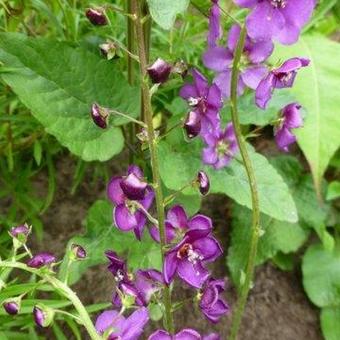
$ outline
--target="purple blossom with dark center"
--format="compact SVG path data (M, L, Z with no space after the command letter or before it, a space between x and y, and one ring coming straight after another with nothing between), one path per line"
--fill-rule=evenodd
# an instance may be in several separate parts
M19 308L20 308L17 302L13 300L12 301L8 300L3 303L3 306L6 312L11 315L15 315L18 314Z
M288 146L296 142L296 136L291 132L291 128L292 129L298 128L303 126L303 121L300 110L301 106L296 103L291 103L283 108L281 111L278 125L275 127L274 132L276 142L279 148L283 151L287 152L289 151Z
M99 127L103 129L107 128L108 122L109 112L107 109L100 106L96 103L93 103L91 107L91 117L94 123Z
M205 284L202 290L201 297L199 304L200 307L207 319L214 323L217 323L221 317L225 314L229 312L229 306L220 295L224 292L225 288L225 284L224 280L217 280L210 277Z
M215 333L205 336L201 336L196 330L190 329L184 329L174 335L169 334L167 331L163 330L158 330L149 336L148 340L220 340L220 336Z
M316 1L314 0L234 0L240 7L244 7L253 9L246 19L247 32L252 39L259 41L276 39L281 43L287 45L293 44L298 40L301 30L311 17Z
M136 236L140 241L143 230L147 220L143 210L148 210L152 205L154 198L154 193L151 187L143 180L143 171L138 167L133 165L129 166L127 176L121 177L113 177L109 183L107 191L109 199L114 203L115 207L113 214L115 224L120 230L125 231L134 230Z
M201 131L201 116L198 112L194 111L189 111L186 118L183 126L186 132L188 138L191 139L199 135Z
M163 269L164 280L167 284L171 283L176 273L183 281L196 288L201 288L203 284L208 278L210 274L204 265L209 262L213 261L223 253L220 245L216 239L210 234L212 230L206 229L194 229L188 231L185 235L182 241L169 251L166 254Z
M109 334L108 340L135 340L139 338L143 331L143 329L148 322L149 318L148 310L144 307L143 307L133 312L127 319L114 310L105 311L98 316L95 325L97 332L101 335L105 334Z
M220 90L216 84L209 86L205 77L197 70L193 68L192 73L194 82L191 84L185 84L180 91L180 96L186 100L191 108L191 110L199 114L201 127L200 132L201 135L204 139L206 134L214 130L218 126L220 121L219 112L223 105ZM195 120L198 121L197 117Z
M91 8L90 8L86 10L86 16L92 24L98 26L102 26L107 24L107 20L104 9L100 8L95 8L97 9Z
M198 214L190 218L189 219L183 207L179 205L176 205L169 209L167 213L167 217L165 223L166 242L169 243L176 239L181 240L187 231L196 229L200 230L206 230L211 233L213 227L211 219L209 217L199 214ZM154 226L150 228L150 233L153 239L158 242L160 241L159 231L157 227Z
M296 57L289 59L283 63L280 67L272 69L267 76L263 78L256 89L256 103L259 108L265 109L268 103L272 96L274 89L288 88L292 88L298 70L309 65L310 61L309 59L301 58Z
M221 13L219 5L219 0L212 0L212 5L210 10L209 19L209 30L207 40L209 46L211 47L215 47L218 40L219 39L221 38L222 32L220 23L220 19Z
M199 188L200 193L204 196L208 194L210 187L210 181L208 176L205 171L200 170L197 175L197 181Z
M262 64L272 53L274 47L272 41L261 41L255 42L247 35L240 65L240 72L238 84L238 94L240 95L244 92L245 86L255 90L261 80L267 74L267 68ZM233 25L229 31L227 47L216 46L214 47L209 47L207 51L203 56L204 65L208 68L217 72L218 74L213 81L220 89L223 97L229 98L231 89L231 77L233 60L241 30L239 25Z
M55 262L56 261L56 257L50 253L46 252L43 252L33 256L27 263L27 266L34 268L40 268L49 264L51 264Z
M171 65L159 57L150 67L148 67L147 71L153 83L165 83L168 79L170 75L172 69Z
M204 148L202 153L203 161L206 164L212 165L216 169L220 169L228 165L238 150L238 146L234 130L232 123L228 123L225 130L218 130L211 134L207 142L207 147Z

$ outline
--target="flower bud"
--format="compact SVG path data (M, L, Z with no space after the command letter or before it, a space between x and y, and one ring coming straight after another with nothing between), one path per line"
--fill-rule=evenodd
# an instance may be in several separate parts
M86 16L92 24L98 26L102 26L107 24L107 20L104 9L103 8L99 8L93 9L95 8L90 8L86 10Z
M141 200L144 198L146 189L147 187L147 183L133 173L130 173L129 175L122 180L120 184L121 188L128 199L133 200Z
M52 263L56 261L56 260L55 256L47 252L42 252L44 253L40 253L34 256L27 262L27 266L34 268L40 268L44 266Z
M187 76L189 67L188 66L183 60L178 60L174 65L172 69L172 72L178 74L183 78L185 78Z
M86 258L87 254L84 248L80 245L76 244L72 244L71 247L71 255L73 260L82 260Z
M29 236L30 230L30 229L27 224L23 224L25 225L21 225L11 228L10 232L9 232L12 237L17 239L21 243L26 243L27 239L28 234Z
M38 325L40 327L48 327L52 323L54 316L55 313L54 310L44 305L36 305L33 309L33 314L36 325Z
M190 140L191 139L195 137L200 133L201 129L201 122L200 118L199 113L198 113L194 111L190 111L188 114L184 123L184 128L186 131L187 136Z
M8 299L3 302L3 307L7 313L11 315L17 315L20 309L21 299L19 298L10 298L12 299Z
M210 183L208 175L203 171L202 170L197 173L197 181L199 188L200 193L204 196L205 194L206 196L209 191L210 187Z
M106 41L108 42L99 45L101 53L104 56L109 60L113 59L114 57L118 57L118 54L117 54L119 47L115 43L111 41Z
M109 113L107 109L99 106L98 104L94 103L91 108L91 115L92 119L97 126L103 129L107 128L108 122Z
M159 58L147 69L147 71L153 83L163 83L167 81L171 72L171 65L169 64L165 61Z

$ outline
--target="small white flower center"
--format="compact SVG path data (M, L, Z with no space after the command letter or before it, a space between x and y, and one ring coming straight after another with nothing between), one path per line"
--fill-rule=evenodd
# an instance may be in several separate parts
M191 97L189 97L187 101L188 101L188 105L193 107L198 105L198 104L200 100L199 98Z
M270 1L273 7L281 9L281 8L285 8L286 5L288 0L272 0Z
M114 277L115 281L118 282L122 281L124 278L123 272L119 269Z

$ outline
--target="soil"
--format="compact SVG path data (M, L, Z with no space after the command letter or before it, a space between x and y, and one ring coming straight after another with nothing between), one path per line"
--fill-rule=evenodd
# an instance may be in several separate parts
M311 305L303 290L300 270L298 266L291 272L283 272L269 263L260 267L256 271L255 285L249 297L239 336L239 340L298 340L302 339L317 340L323 339L319 324L319 310ZM75 163L70 157L64 157L57 162L57 190L54 202L42 218L45 227L43 244L35 243L35 247L44 251L43 245L48 245L48 250L61 257L69 238L83 232L82 222L88 209L95 200L105 197L105 183L99 180L94 184L88 180L92 177L88 173L74 196L70 195L70 188L75 167ZM88 304L100 302L110 301L113 288L112 275L105 270L106 266L102 265L90 269L77 284L74 288L82 299ZM216 330L226 340L231 321L231 316L223 318L219 324L213 325L204 319L199 311L189 305L175 314L176 328L193 327L204 335ZM224 196L210 195L203 201L202 212L212 217L216 230L216 234L226 250L228 245L228 232L229 200ZM224 257L221 260L215 263L212 269L215 277L229 277ZM232 310L236 299L236 293L230 282L226 294ZM126 157L122 156L111 165L112 173L119 173L119 169L125 162ZM36 184L42 192L46 191L47 183L46 178L42 173L37 180ZM174 299L179 300L190 296L190 291L185 289L176 290ZM48 338L53 340L53 335L49 334ZM149 328L147 334L154 329Z

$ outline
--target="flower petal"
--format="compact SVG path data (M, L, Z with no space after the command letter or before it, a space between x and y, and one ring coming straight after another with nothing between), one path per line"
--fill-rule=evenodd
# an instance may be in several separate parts
M205 237L197 240L192 243L193 248L194 250L198 250L199 254L204 257L202 261L207 262L211 262L217 259L223 252L223 251L219 243L214 237L210 236L211 237Z
M115 226L116 225L120 230L125 231L129 231L133 229L137 226L137 221L136 216L135 214L131 214L129 210L125 205L126 204L121 204L116 207L115 206L113 213Z
M289 151L288 146L296 142L296 137L286 128L284 127L276 131L275 138L278 148L282 150L283 151L287 152Z
M105 331L111 327L112 327L116 328L118 332L114 332L120 334L120 331L122 326L125 321L125 318L118 313L117 311L113 310L103 311L96 319L95 327L98 333L102 335Z
M197 69L193 69L192 72L192 74L197 91L200 97L204 97L207 95L208 89L208 84L207 80Z
M265 77L268 72L267 68L264 66L259 65L259 66L250 67L248 68L243 72L241 74L242 79L245 84L250 88L254 90L257 88L261 80Z
M231 64L233 57L230 51L229 52L226 48L220 47L213 47L215 48L211 48L205 52L202 58L205 66L210 69L218 72L222 72L226 70Z
M157 330L149 336L148 340L172 340L172 336L167 332L163 330Z
M181 279L190 285L196 288L201 288L204 282L208 279L209 275L210 275L208 270L203 267L200 261L193 263L186 259L182 259L184 260L179 261L177 271L178 274Z
M177 251L171 251L166 254L164 263L163 270L164 279L165 283L169 285L172 281L176 272L178 264Z
M199 214L193 217L188 221L188 225L189 229L205 229L212 230L212 222L210 218L206 216Z
M110 181L107 188L107 194L109 199L116 205L124 203L124 202L126 198L122 190L120 185L122 180L122 177L113 177Z
M182 98L187 99L191 97L194 98L199 97L199 95L196 88L193 84L185 84L181 89L179 94Z
M255 99L256 103L257 106L263 109L265 109L266 108L268 103L272 96L273 88L274 74L270 74L261 81L256 89Z
M143 307L134 312L125 320L122 331L122 339L127 340L133 340L138 339L138 337L142 334L144 326L148 323L149 319L149 314L147 308Z
M187 229L187 226L188 218L185 211L182 206L178 205L174 205L171 209L170 208L167 214L167 221L171 223L171 225L175 228Z
M174 340L201 340L201 338L200 334L196 331L192 329L183 329L174 336Z

